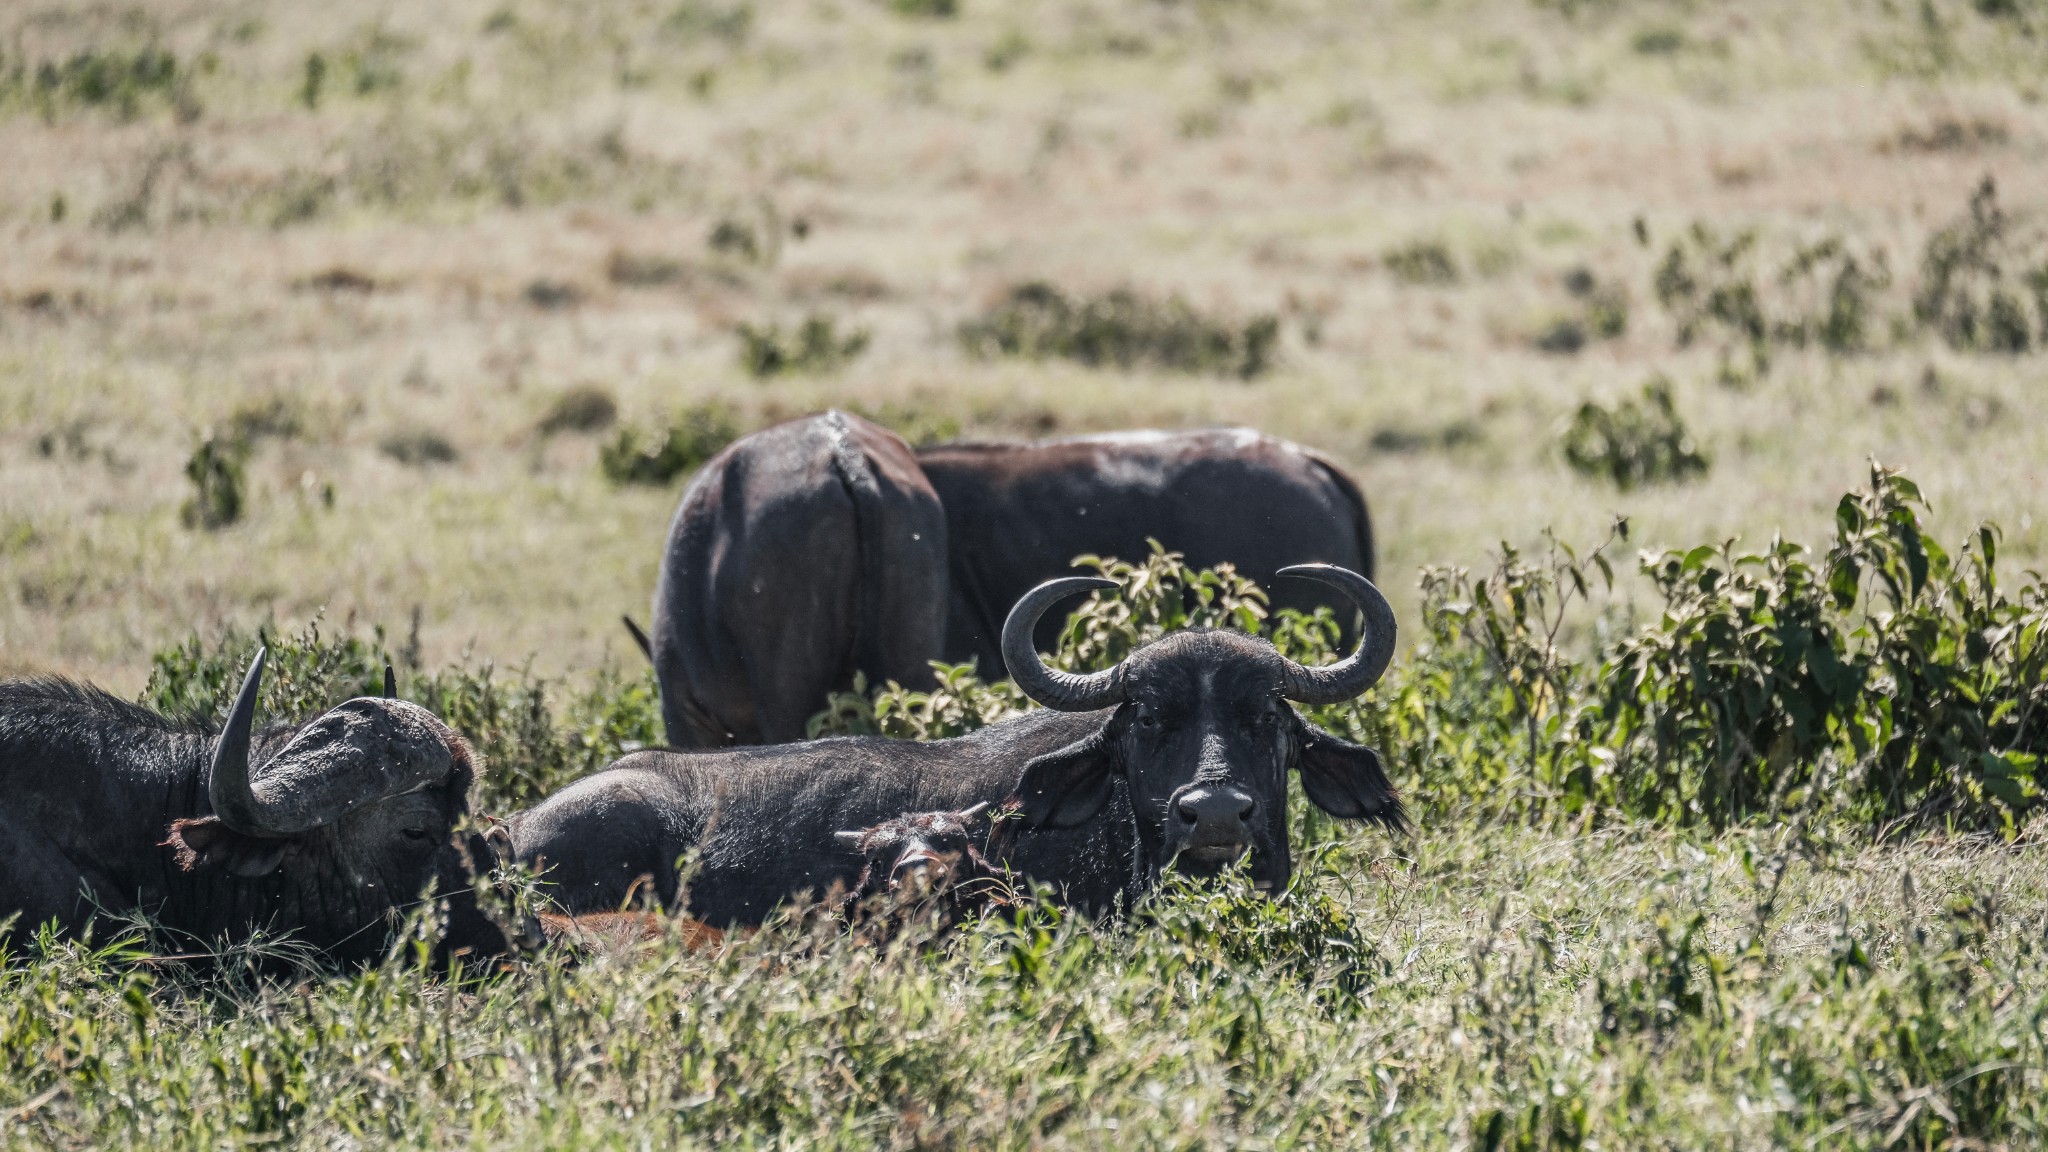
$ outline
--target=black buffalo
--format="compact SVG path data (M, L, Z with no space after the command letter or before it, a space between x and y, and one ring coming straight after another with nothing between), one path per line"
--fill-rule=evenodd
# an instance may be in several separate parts
M646 751L630 755L509 820L503 831L513 856L545 876L554 901L567 913L612 909L644 890L673 907L688 874L686 911L713 926L757 923L777 904L801 892L822 896L853 888L873 861L834 834L910 812L956 811L1012 801L1020 827L991 841L990 859L1030 880L1051 884L1069 902L1098 912L1129 904L1165 866L1209 874L1245 857L1252 880L1268 889L1285 885L1292 873L1285 817L1288 772L1298 772L1308 799L1334 816L1403 826L1403 809L1372 750L1345 742L1305 722L1286 701L1323 705L1356 697L1380 678L1394 650L1395 617L1371 581L1344 569L1314 564L1281 571L1333 586L1365 616L1359 649L1335 665L1308 668L1284 658L1264 639L1223 631L1183 631L1142 647L1113 669L1081 676L1048 669L1031 644L1034 628L1050 604L1113 583L1083 576L1050 581L1023 597L1003 627L1003 653L1012 677L1043 708L951 740L923 743L861 737L709 752ZM990 814L976 812L974 835L988 836Z
M350 699L303 725L253 728L265 655L259 649L221 731L164 717L88 686L52 679L0 682L0 923L0 940L53 921L64 932L77 932L100 910L115 915L141 911L197 945L245 938L255 931L287 933L341 961L364 961L382 954L398 911L416 903L430 883L451 894L449 945L457 950L500 951L506 942L470 898L470 862L488 859L482 836L456 834L476 768L461 736L417 705L386 697Z
M1067 570L1079 554L1142 558L1154 538L1199 568L1228 561L1263 584L1288 564L1328 563L1372 576L1371 522L1357 486L1329 460L1305 448L1246 429L1126 433L1030 443L941 445L912 452L898 436L854 416L831 412L773 427L738 441L707 465L688 487L670 530L655 597L653 637L635 635L655 663L669 744L683 748L796 741L832 690L848 688L859 671L872 684L927 685L931 660L974 661L990 676L1001 666L997 643L1004 611L1030 588ZM1344 606L1319 589L1280 589L1275 602L1282 607ZM1035 639L1050 648L1058 621L1047 620Z
M901 438L853 415L833 412L768 428L733 443L705 466L687 488L671 525L659 575L648 652L656 667L667 739L678 748L798 740L830 691L847 686L858 669L875 682L925 683L944 631L946 522L938 501Z
M984 672L1001 667L997 645L1006 611L1033 586L1063 572L1081 554L1141 559L1154 539L1198 570L1227 562L1266 587L1283 567L1313 562L1331 564L1373 577L1374 549L1369 513L1357 485L1328 458L1301 446L1244 427L1183 432L1127 432L1023 443L947 444L918 449L917 462L945 510L948 538L948 613L942 658L954 664L974 660ZM1345 609L1345 603L1314 585L1272 586L1274 607ZM1035 638L1038 648L1052 649L1060 621L1048 618ZM1348 640L1351 614L1341 611Z

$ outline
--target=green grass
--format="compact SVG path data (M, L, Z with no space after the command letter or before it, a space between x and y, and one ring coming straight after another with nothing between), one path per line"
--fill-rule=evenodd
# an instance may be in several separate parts
M1038 907L976 923L941 944L874 949L794 919L708 954L663 941L572 962L550 955L483 979L430 979L402 954L358 976L258 979L232 963L211 976L107 946L31 948L0 973L0 1102L9 1146L213 1147L258 1138L299 1146L611 1148L680 1141L686 1146L1193 1147L1245 1142L1271 1147L1955 1146L1962 1141L2035 1145L2048 1122L2041 935L2048 899L2035 853L1938 840L1891 848L1834 848L1765 830L1703 841L1635 824L1565 837L1439 814L1411 841L1346 836L1280 901L1268 903L1242 886L1168 892L1127 923L1083 925Z

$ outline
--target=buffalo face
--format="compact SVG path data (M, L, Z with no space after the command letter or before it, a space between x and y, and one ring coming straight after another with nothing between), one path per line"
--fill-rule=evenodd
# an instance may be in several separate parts
M1321 705L1357 696L1382 675L1394 646L1392 611L1370 582L1347 570L1314 564L1282 572L1320 580L1344 591L1365 614L1367 627L1358 651L1335 665L1311 668L1289 661L1263 639L1221 631L1182 631L1146 645L1114 668L1087 676L1046 669L1029 643L1037 615L1057 599L1110 583L1082 577L1051 581L1020 601L1005 627L1005 654L1011 673L1032 698L1051 708L1074 711L1111 709L1095 734L1027 764L1017 790L1028 825L1069 828L1096 817L1111 797L1119 778L1127 790L1148 872L1169 868L1209 875L1246 858L1254 883L1269 889L1283 888L1292 873L1285 819L1288 772L1299 772L1308 800L1339 818L1373 820L1397 828L1405 822L1402 807L1371 750L1341 740L1302 720L1288 700Z
M213 815L174 823L167 843L186 872L214 871L234 885L228 897L252 919L267 915L275 928L295 930L311 943L347 953L374 953L385 935L372 929L414 904L429 885L456 898L452 918L458 935L489 935L470 893L482 838L455 836L466 811L475 765L461 736L419 706L389 697L350 699L304 725L260 759L252 755L254 712L266 654L258 651L216 746L206 783Z

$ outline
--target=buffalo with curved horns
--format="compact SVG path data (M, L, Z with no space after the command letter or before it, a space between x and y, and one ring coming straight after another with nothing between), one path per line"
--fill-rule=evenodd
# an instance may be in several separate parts
M96 913L142 912L199 944L243 938L256 931L287 933L341 961L364 961L381 955L398 911L417 903L430 883L450 898L448 948L484 952L503 951L505 939L478 910L471 895L470 862L491 859L481 835L456 836L476 768L464 740L425 709L392 697L388 669L385 698L352 698L304 724L255 729L254 719L266 652L258 649L221 731L172 720L88 686L50 678L0 682L0 936L53 922L63 931L79 932Z
M1026 595L1006 618L1002 649L1012 677L1043 708L961 737L928 743L861 737L708 752L636 752L509 820L501 829L512 856L542 873L556 904L569 913L613 909L642 890L715 926L757 923L784 899L852 890L873 861L837 832L873 826L906 812L970 812L975 837L988 839L991 815L976 804L1010 805L1019 824L990 841L990 862L1054 887L1069 903L1100 912L1129 904L1167 867L1206 875L1244 858L1254 881L1270 889L1286 885L1292 873L1285 818L1288 773L1298 773L1308 800L1335 816L1404 827L1404 810L1371 750L1336 738L1303 720L1287 702L1320 705L1356 698L1382 676L1395 647L1395 617L1376 587L1356 572L1324 564L1285 568L1279 575L1313 579L1337 591L1364 616L1358 649L1336 664L1311 668L1292 662L1261 638L1225 631L1183 630L1143 646L1112 669L1082 676L1049 669L1032 646L1033 631L1048 607L1079 592L1115 586L1104 579L1073 577L1047 582ZM678 861L695 857L685 899Z

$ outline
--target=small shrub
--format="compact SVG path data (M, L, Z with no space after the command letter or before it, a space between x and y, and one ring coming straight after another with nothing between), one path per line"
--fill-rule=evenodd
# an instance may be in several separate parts
M1799 247L1779 273L1779 285L1793 299L1785 317L1773 324L1773 338L1798 347L1811 342L1838 356L1866 350L1874 329L1875 297L1891 285L1891 276L1882 250L1861 260L1840 238L1831 237Z
M537 430L543 437L567 433L587 433L600 431L611 426L616 420L618 412L617 405L610 392L596 385L582 385L564 392L553 401L538 423Z
M751 224L729 218L718 220L707 237L707 244L714 252L743 259L749 262L759 262L765 250Z
M174 108L184 120L198 115L191 93L189 69L181 67L174 53L151 46L134 50L86 50L61 60L30 61L17 58L9 68L0 68L0 106L13 101L28 103L50 119L63 109L110 110L125 119L136 117L150 102Z
M1535 346L1541 351L1554 354L1572 355L1582 350L1587 342L1586 328L1582 322L1574 318L1561 318L1552 322L1536 337Z
M1674 55L1686 47L1687 39L1683 29L1665 26L1644 29L1636 33L1631 42L1634 51L1643 55Z
M245 500L245 465L250 448L245 440L208 434L185 463L185 474L195 491L181 508L181 520L187 528L216 530L235 523L243 515Z
M599 458L600 470L607 479L616 484L664 485L702 465L740 435L738 420L731 406L717 400L689 406L656 437L645 438L635 427L622 428L614 440L601 448Z
M631 253L621 249L613 249L607 261L607 278L612 284L631 287L657 287L683 283L689 279L691 271L688 265L679 259L657 255Z
M1610 407L1590 400L1582 404L1563 435L1561 446L1566 463L1583 475L1606 478L1624 492L1649 483L1678 482L1706 472L1710 462L1695 444L1674 406L1669 381L1659 376L1646 383L1640 400L1624 400Z
M403 465L414 467L455 463L461 455L453 443L441 434L430 429L417 429L391 433L379 442L379 450L386 456Z
M287 635L268 622L252 634L230 628L210 643L196 635L156 653L140 702L171 715L222 720L257 645L269 647L258 722L301 722L352 697L381 695L386 665L404 668L399 695L434 712L469 741L481 761L475 801L480 811L507 814L634 749L661 743L658 695L650 669L631 675L604 668L584 690L573 692L524 668L506 675L489 661L464 663L429 674L410 667L404 652L395 659L380 628L363 635L348 627L328 635L317 618L302 631ZM417 639L408 644L416 659Z
M901 15L922 18L949 19L958 15L960 8L959 0L887 0L891 9Z
M1769 367L1768 328L1759 300L1752 263L1758 235L1753 231L1743 231L1724 241L1703 224L1696 222L1688 234L1673 242L1654 274L1654 289L1661 304L1676 320L1678 345L1684 348L1709 331L1718 330L1730 341L1747 349L1753 367L1760 375ZM1723 359L1726 363L1729 354L1724 346Z
M1914 295L1914 313L1919 322L1934 329L1950 346L1958 349L2016 353L2024 352L2038 340L2048 340L2048 246L2022 236L1998 205L1996 185L1988 175L1972 194L1966 213L1930 237L1923 254L1920 281Z
M683 0L665 18L661 26L664 32L678 39L689 41L712 39L720 41L730 47L736 47L745 42L753 27L754 13L752 5L745 2L719 4L704 0Z
M571 307L582 301L583 293L576 285L548 279L538 279L529 283L522 294L531 305L546 310L555 310Z
M1398 281L1406 284L1432 286L1448 286L1456 283L1460 277L1459 270L1448 248L1440 241L1418 241L1390 250L1381 259L1389 271Z
M1075 301L1043 281L1016 286L988 312L961 325L960 338L970 353L984 356L1061 357L1092 366L1130 370L1143 365L1178 372L1226 374L1252 380L1271 366L1279 337L1278 317L1261 314L1240 326L1203 315L1177 295L1160 301L1123 288Z
M1603 283L1586 268L1577 268L1566 274L1564 283L1568 293L1582 304L1585 330L1594 339L1614 339L1626 334L1629 310L1628 293L1620 283Z
M891 402L876 406L851 401L845 406L857 415L890 429L916 448L958 439L962 430L960 420L954 415L934 408L930 403L903 403Z
M742 323L736 328L742 342L741 363L749 373L759 379L788 374L809 374L836 371L860 355L869 344L872 335L865 329L856 328L841 335L833 318L813 313L793 331L786 334L779 325L773 323L760 327Z

